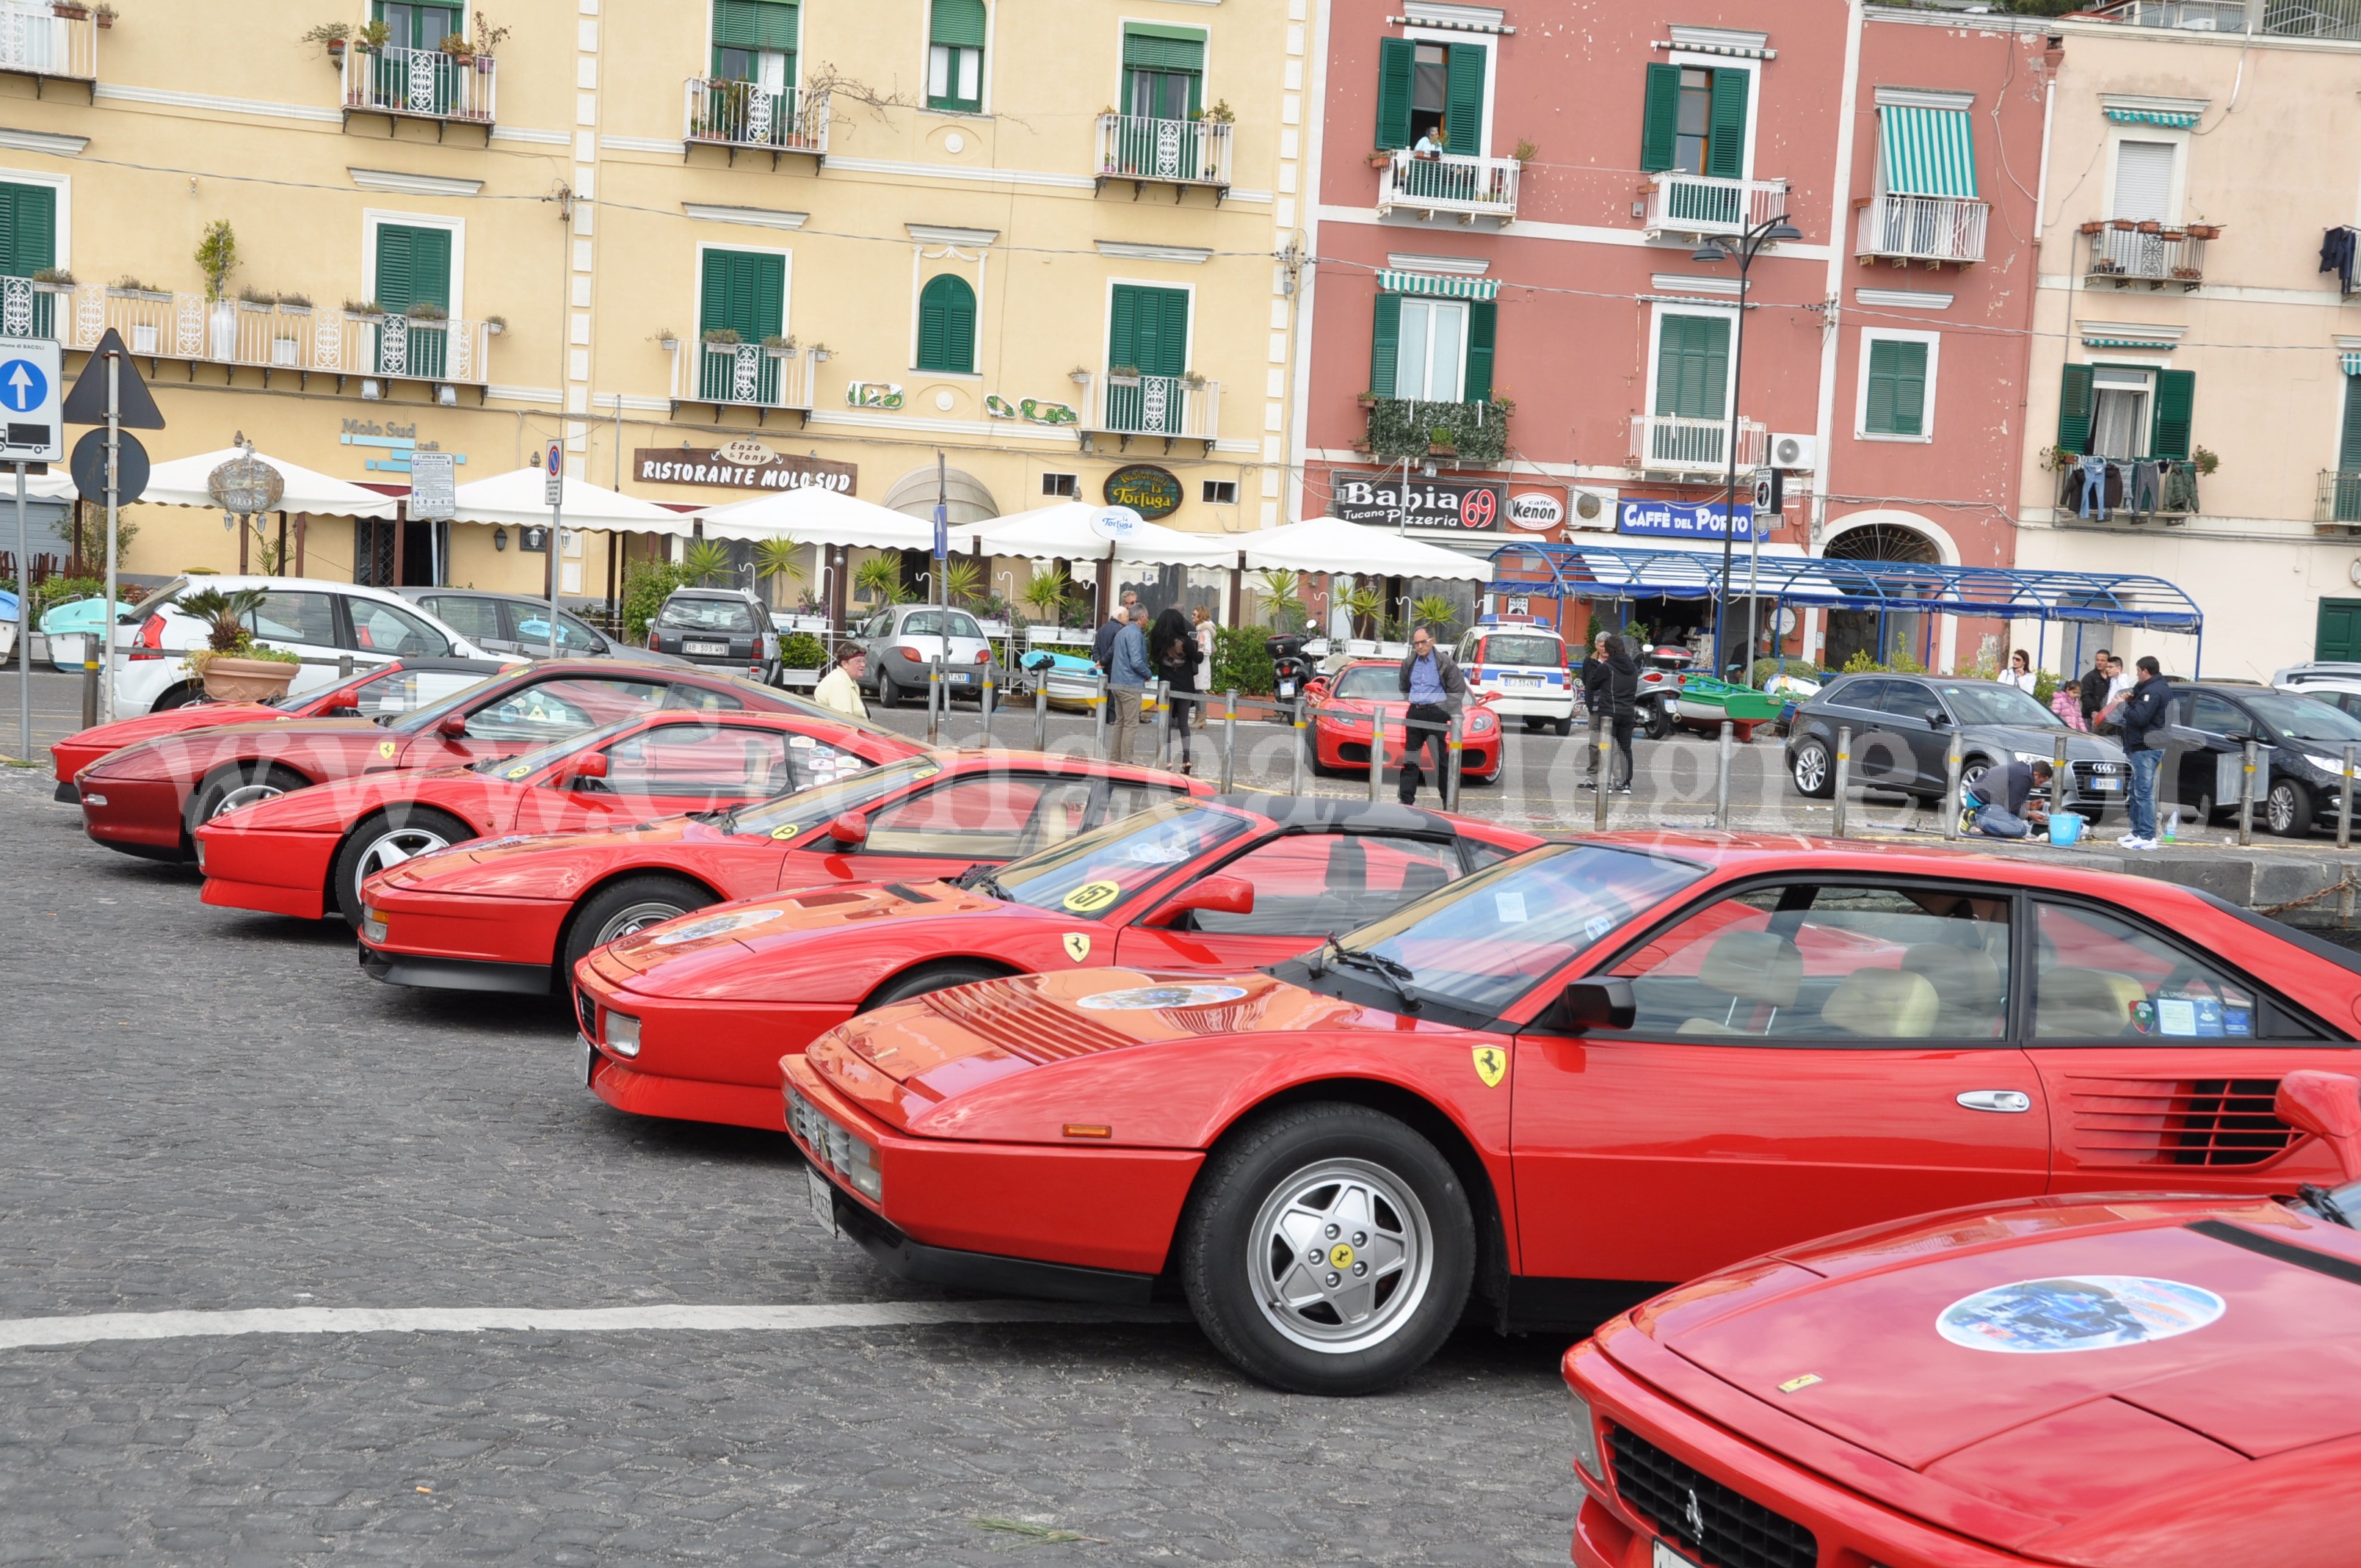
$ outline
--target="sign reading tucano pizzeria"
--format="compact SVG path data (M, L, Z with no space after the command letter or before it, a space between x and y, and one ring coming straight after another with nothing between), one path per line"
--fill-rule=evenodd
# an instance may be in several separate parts
M1108 505L1130 508L1147 521L1157 521L1174 513L1182 502L1181 482L1170 471L1155 465L1137 464L1118 468L1108 475L1104 485L1104 496Z
M850 495L855 490L857 466L826 459L777 453L760 441L741 437L718 448L636 448L633 454L633 477L642 482L774 490L816 488Z

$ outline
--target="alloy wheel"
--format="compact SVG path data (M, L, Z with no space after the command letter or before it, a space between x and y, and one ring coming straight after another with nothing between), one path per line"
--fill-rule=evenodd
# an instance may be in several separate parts
M631 904L619 910L598 927L591 945L595 947L607 945L650 927L677 917L685 912L679 905L660 900L646 900Z
M1257 1300L1266 1320L1280 1335L1307 1349L1338 1354L1365 1351L1388 1340L1410 1320L1429 1289L1435 1251L1427 1213L1407 1184L1381 1167L1357 1160L1338 1158L1301 1168L1277 1184L1258 1211L1247 1235L1248 1266Z
M2266 802L2266 814L2268 828L2273 833L2285 836L2293 832L2296 823L2296 806L2292 786L2283 782L2272 786Z
M1827 783L1828 755L1818 745L1810 745L1799 750L1793 765L1793 773L1797 787L1807 795L1817 793Z
M357 885L370 876L415 857L448 848L451 841L442 834L423 827L409 826L388 830L370 842L360 857Z
M257 781L225 791L215 800L206 819L211 820L236 809L280 795L285 792L279 785Z

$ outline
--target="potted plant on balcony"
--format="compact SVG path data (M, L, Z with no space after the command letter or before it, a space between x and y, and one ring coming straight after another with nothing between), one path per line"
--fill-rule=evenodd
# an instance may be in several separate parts
M494 51L510 36L511 28L490 26L480 9L476 15L476 38L468 51L478 73L489 73L493 69Z
M2136 221L2125 218L2110 219L2109 226L2117 231L2129 233L2137 227Z
M77 20L87 19L91 14L89 6L77 0L53 0L51 11L58 19Z
M1438 458L1455 458L1457 455L1456 440L1454 432L1446 426L1437 425L1429 431L1428 455Z
M740 334L733 328L723 326L706 329L701 335L701 341L708 345L737 345L741 340Z
M353 37L353 28L348 23L319 23L300 36L299 42L317 44L324 48L332 63L340 67Z
M505 332L507 323L504 316L495 313L482 318L481 323L488 335L499 335Z
M2136 225L2137 232L2147 235L2159 234L2163 227L2158 220L2139 220Z
M353 35L353 46L362 53L379 53L390 45L390 25L379 18L361 26Z
M1183 386L1192 391L1202 391L1207 384L1207 378L1202 372L1194 369L1191 369L1183 372L1179 378Z
M2105 230L2109 225L2105 220L2093 219L2082 222L2079 226L2079 233L2087 236L2096 235Z
M442 37L438 41L438 51L458 61L465 62L470 60L473 52L467 36L462 33L452 33Z
M1365 411L1374 409L1378 400L1374 390L1365 390L1356 395L1356 400L1358 407Z
M102 3L95 5L92 13L97 27L101 29L111 29L117 18L118 14L113 5Z
M1395 156L1393 150L1384 149L1374 149L1367 155L1368 165L1373 170L1382 170L1390 165Z
M1127 365L1112 365L1108 370L1108 379L1111 386L1136 387L1141 384L1142 373L1137 366Z
M76 281L70 270L52 267L38 269L31 275L36 292L54 292L71 289Z
M2209 223L2190 224L2186 230L2190 238L2201 240L2211 240L2219 238L2223 231L2220 225Z
M185 661L188 671L199 678L208 697L217 701L263 701L283 695L301 667L298 654L256 646L245 620L262 602L266 591L256 587L230 593L209 587L181 598L177 609L207 624L207 647L192 652Z

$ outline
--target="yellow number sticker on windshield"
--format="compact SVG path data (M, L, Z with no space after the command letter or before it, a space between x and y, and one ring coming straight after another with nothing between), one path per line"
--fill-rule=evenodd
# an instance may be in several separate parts
M774 839L791 839L799 834L802 829L797 824L785 824L771 829L770 837Z
M518 766L508 769L504 776L511 781L522 779L526 776L533 770L529 766Z
M1102 880L1085 883L1074 889L1063 899L1063 907L1070 911L1085 914L1097 913L1109 907L1118 900L1123 891L1119 883L1113 881Z

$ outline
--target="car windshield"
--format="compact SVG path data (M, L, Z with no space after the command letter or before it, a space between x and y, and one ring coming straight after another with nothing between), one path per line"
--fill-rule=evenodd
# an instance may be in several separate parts
M1102 915L1144 885L1213 847L1247 832L1251 819L1186 798L1152 806L1051 848L1007 863L995 873L994 885L1008 901L1038 909L1058 909L1082 916Z
M1552 668L1564 667L1563 646L1554 639L1529 634L1513 635L1491 634L1484 638L1479 657L1483 663Z
M889 762L843 779L785 795L737 810L727 818L729 831L735 835L790 839L847 812L862 810L880 798L912 783L929 779L941 772L941 764L931 757L919 756Z
M1347 955L1367 954L1408 968L1402 979L1413 995L1494 1018L1531 987L1706 874L1699 865L1640 850L1590 844L1545 846L1492 866L1341 938L1337 946Z
M2329 702L2314 696L2300 696L2273 692L2241 692L2239 700L2259 718L2288 739L2339 742L2361 742L2361 722Z
M1341 698L1372 700L1401 700L1399 674L1394 666L1362 664L1348 668L1338 676L1332 695Z
M484 696L494 684L507 679L515 672L505 670L464 687L441 700L413 711L387 726L399 732L414 733L432 727L448 714L471 705Z
M2064 729L2062 720L2037 699L2018 687L1979 681L1948 682L1931 683L1961 725L2003 725L2024 728Z
M663 605L658 623L664 628L686 630L746 634L759 630L752 607L743 600L733 598L674 598Z
M642 720L642 715L634 715L589 730L576 732L544 746L512 756L486 758L469 764L472 771L510 781L519 781L576 752L599 748Z

